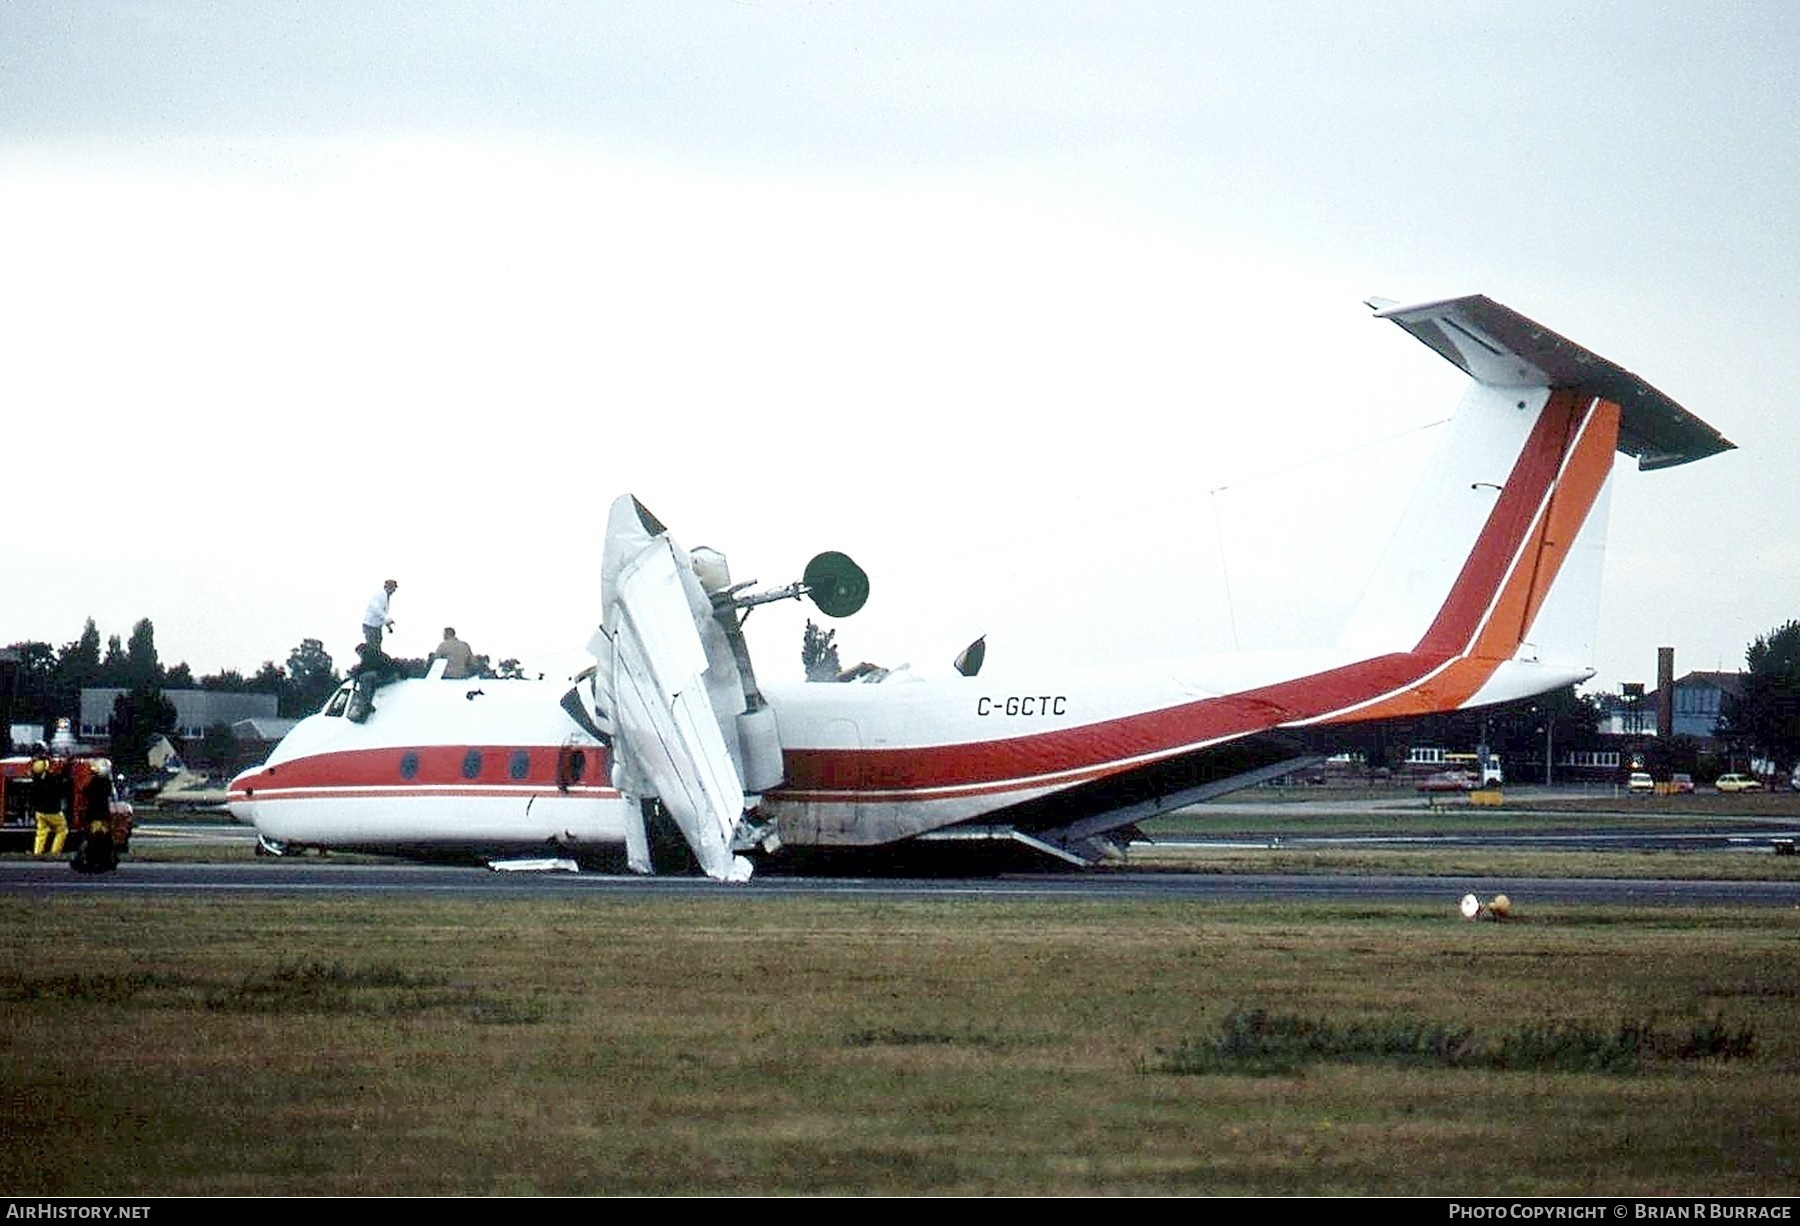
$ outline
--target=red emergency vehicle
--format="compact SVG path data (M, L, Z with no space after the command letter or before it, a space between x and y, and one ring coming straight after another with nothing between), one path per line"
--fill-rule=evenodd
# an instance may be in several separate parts
M29 802L30 756L0 758L0 836L9 846L21 843L29 848L35 836L36 821ZM89 797L98 792L89 786L104 758L97 756L51 756L51 771L63 781L64 814L69 824L69 839L64 850L73 850L77 833L85 830L93 817ZM123 854L129 847L133 818L132 805L119 799L108 781L108 812L103 814L117 850Z

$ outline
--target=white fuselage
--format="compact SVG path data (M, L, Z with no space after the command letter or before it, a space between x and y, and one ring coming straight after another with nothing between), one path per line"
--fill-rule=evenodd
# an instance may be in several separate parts
M1408 653L1359 662L1334 652L1233 654L1027 681L993 677L772 686L765 693L779 728L787 781L761 795L760 811L788 846L871 846L913 837L1111 774L1282 724L1328 721L1348 704L1390 692L1431 664ZM474 848L514 852L622 847L627 814L639 803L611 786L609 753L560 708L567 682L406 680L379 689L374 714L363 724L326 712L303 719L260 768L245 772L231 784L230 811L273 842L340 847ZM1520 688L1565 684L1576 676L1535 672Z
M611 786L606 751L557 705L568 683L488 680L414 680L395 682L377 691L375 711L365 723L353 722L343 714L345 691L294 728L261 767L241 773L231 784L229 807L235 818L255 825L262 836L276 842L323 846L511 849L609 847L622 843L626 800Z

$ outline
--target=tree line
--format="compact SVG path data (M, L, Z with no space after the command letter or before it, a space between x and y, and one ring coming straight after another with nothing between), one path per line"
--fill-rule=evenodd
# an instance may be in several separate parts
M172 689L274 694L279 714L294 718L317 709L343 680L319 639L305 639L290 652L285 667L268 660L250 676L231 669L196 677L186 661L166 668L159 659L152 620L140 618L125 640L113 634L103 644L95 622L90 616L77 637L59 647L37 640L15 642L0 697L7 702L8 725L29 724L49 729L59 717L77 718L83 689L121 688L110 715L109 732L113 755L124 763L139 764L154 737L176 729L176 711L163 692Z
M1746 669L1740 694L1726 696L1719 734L1742 744L1746 750L1770 762L1779 774L1791 772L1800 757L1800 621L1790 621L1757 638L1746 651Z
M296 714L318 705L342 680L319 639L305 639L291 651L285 668L269 660L248 677L233 668L196 677L186 661L165 668L156 649L154 626L150 619L139 619L124 642L117 634L107 637L103 650L95 620L88 618L79 636L58 648L44 641L18 641L10 646L17 658L14 692L16 720L74 714L83 688L114 687L130 690L194 689L221 692L248 692L276 694L283 715Z
M275 695L279 716L296 719L317 711L344 680L320 639L304 638L288 654L284 665L269 659L248 676L232 668L196 677L186 661L166 668L159 659L152 620L140 618L124 641L115 633L103 641L93 618L89 617L77 638L59 647L45 641L17 641L9 647L16 660L0 666L0 702L6 706L0 737L6 737L12 724L33 724L48 730L59 717L78 717L82 689L121 688L110 716L108 731L112 755L125 764L140 765L155 736L176 730L176 711L163 692L178 689ZM389 666L400 675L423 676L428 660L398 657ZM523 676L518 660L508 658L490 671L497 677ZM477 675L490 675L489 658L477 655L474 662ZM228 731L210 730L207 738L229 737Z

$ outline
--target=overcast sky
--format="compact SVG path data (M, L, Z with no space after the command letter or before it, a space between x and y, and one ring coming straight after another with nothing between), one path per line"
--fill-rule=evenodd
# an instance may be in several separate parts
M1002 668L1333 640L1463 382L1459 373L1359 303L1485 292L1641 375L1737 442L1742 450L1669 472L1617 472L1596 685L1653 679L1656 646L1675 645L1679 670L1738 667L1749 640L1800 614L1800 456L1792 429L1800 379L1800 8L1784 3L1281 4L805 3L70 3L0 3L0 405L10 429L0 640L71 641L91 615L106 636L151 617L164 663L250 671L311 636L348 664L363 603L384 577L398 578L396 652L423 655L450 622L480 651L568 668L599 617L599 535L612 497L635 491L685 542L724 549L738 578L787 583L820 548L851 552L874 581L868 610L838 627L842 656L939 672L978 633ZM750 641L765 677L798 676L801 605L756 611Z

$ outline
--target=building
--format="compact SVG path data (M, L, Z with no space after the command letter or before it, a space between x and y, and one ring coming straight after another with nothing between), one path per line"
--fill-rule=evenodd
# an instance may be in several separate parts
M1670 682L1670 735L1693 737L1705 741L1717 738L1717 727L1728 699L1741 697L1744 691L1745 673L1696 670ZM1654 737L1658 735L1658 715L1662 698L1661 689L1646 692L1628 686L1620 696L1603 696L1600 731L1605 734L1628 737Z
M214 725L231 726L242 720L272 721L277 718L277 697L269 694L212 691L193 689L165 689L161 695L175 707L177 724L174 734L185 739L202 737ZM81 690L80 715L80 734L83 738L97 740L106 738L116 698L127 691L119 687L94 687Z
M1718 724L1727 700L1743 697L1745 674L1736 672L1696 671L1687 674L1673 683L1672 730L1674 735L1710 739L1716 737Z

